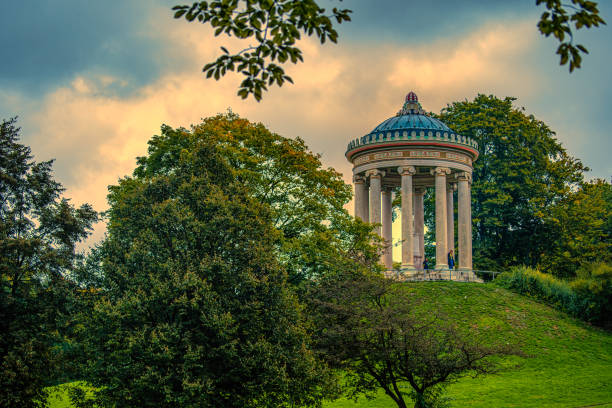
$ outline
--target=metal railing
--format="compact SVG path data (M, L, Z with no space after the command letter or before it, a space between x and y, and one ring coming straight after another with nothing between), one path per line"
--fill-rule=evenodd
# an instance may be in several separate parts
M446 281L469 282L488 282L493 280L502 272L496 271L474 270L441 269L443 270L428 269L424 270L396 270L386 271L385 276L392 279L400 281Z

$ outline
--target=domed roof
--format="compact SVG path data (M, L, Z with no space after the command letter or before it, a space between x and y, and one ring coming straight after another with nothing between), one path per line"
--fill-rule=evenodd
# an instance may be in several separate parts
M393 117L386 120L380 124L369 133L372 134L382 131L393 130L437 130L447 132L453 132L449 127L437 119L427 116L418 101L417 95L411 90L405 98L405 102L401 110Z
M420 113L416 113L414 114L407 114L390 118L384 121L374 128L370 133L371 134L382 131L393 130L410 130L414 129L437 130L447 132L453 132L449 127L439 120Z
M347 145L346 157L350 160L356 154L390 146L407 145L405 146L443 145L447 147L469 151L475 159L478 155L478 143L470 137L459 135L438 119L428 116L422 108L415 93L411 91L407 95L401 110L395 116L385 120L364 136L353 140Z

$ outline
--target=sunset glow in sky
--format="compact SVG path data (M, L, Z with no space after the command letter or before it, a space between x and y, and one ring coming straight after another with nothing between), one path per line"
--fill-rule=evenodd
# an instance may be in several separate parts
M250 120L263 122L272 131L288 137L301 136L315 153L321 153L324 164L339 170L350 183L352 169L344 157L347 141L370 132L376 125L397 112L407 91L415 90L425 110L437 112L449 102L474 98L478 93L517 97L517 104L549 125L570 154L579 158L592 169L588 176L610 179L612 172L612 112L609 104L612 99L612 32L610 26L577 33L576 42L585 45L591 53L583 59L583 68L571 74L558 64L555 41L540 36L535 25L543 9L535 6L535 1L453 1L363 0L327 1L323 3L354 9L353 21L340 27L339 43L322 46L309 38L301 41L305 63L285 67L295 84L271 89L260 103L235 96L240 75L228 76L220 81L206 80L200 69L219 54L220 44L237 51L244 44L222 37L215 38L205 26L173 19L171 8L177 1L143 0L96 2L72 0L43 1L3 1L0 7L0 48L4 53L0 71L0 112L3 118L19 116L18 124L22 129L22 142L31 146L37 161L55 158L54 172L75 204L89 202L98 210L106 210L106 187L134 170L136 156L145 154L148 140L165 124L185 127L228 109ZM612 26L612 2L599 1L602 17ZM103 237L104 226L100 223L90 243Z

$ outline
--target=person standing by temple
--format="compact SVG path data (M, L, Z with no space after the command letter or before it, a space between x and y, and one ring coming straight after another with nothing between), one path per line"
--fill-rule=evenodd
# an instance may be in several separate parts
M427 258L424 258L423 265L423 270L426 271L429 269L428 261Z
M451 249L448 254L448 265L450 270L453 270L454 268L455 262L454 257L453 250Z

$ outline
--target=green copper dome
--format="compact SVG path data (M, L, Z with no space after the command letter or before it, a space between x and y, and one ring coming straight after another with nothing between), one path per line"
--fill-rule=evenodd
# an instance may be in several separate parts
M441 143L451 146L455 146L472 151L474 155L478 155L478 145L475 140L458 134L438 119L426 115L418 101L418 97L414 92L410 92L406 97L403 107L396 115L384 121L363 137L355 139L348 144L346 155L348 159L356 153L378 147L401 144L414 145L424 144L428 145Z
M393 117L386 120L377 126L370 134L374 134L382 131L402 129L400 130L425 129L429 129L452 133L451 129L439 120L426 115L421 106L415 93L411 91L407 95L402 109Z
M454 133L451 129L439 120L420 113L410 114L392 117L382 122L371 131L370 134L375 134L382 131L395 130L411 130L415 129L422 130L437 130L450 133Z

